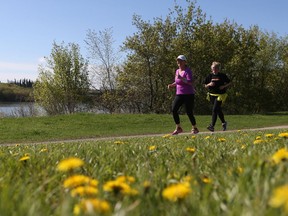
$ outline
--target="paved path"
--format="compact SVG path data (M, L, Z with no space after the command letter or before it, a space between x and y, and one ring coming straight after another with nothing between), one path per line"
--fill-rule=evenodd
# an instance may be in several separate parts
M91 141L110 140L115 140L131 138L151 137L157 137L166 135L168 134L146 134L142 135L136 135L108 137L90 138L77 139L65 140L58 140L39 142L21 143L21 145L25 145L29 144L33 145L34 144L44 144L63 143L71 143L82 142ZM282 129L288 129L288 125L283 125L279 126L276 126L259 128L241 129L241 131L261 131L265 130ZM229 130L227 131L217 131L213 132L207 131L199 132L199 134L203 134L222 133L228 133L237 132L240 130ZM11 143L7 144L0 144L0 146L9 146L17 144L15 143ZM192 135L191 133L187 132L186 133L182 133L178 136L187 135Z

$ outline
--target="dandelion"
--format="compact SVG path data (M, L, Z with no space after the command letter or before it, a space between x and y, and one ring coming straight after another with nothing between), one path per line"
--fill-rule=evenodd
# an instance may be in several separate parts
M205 184L209 184L212 183L212 179L206 176L205 175L202 179L202 182L207 183Z
M244 144L242 144L241 147L241 149L246 149L247 146Z
M114 144L120 145L125 143L122 141L115 141Z
M83 213L86 215L87 214L91 215L97 213L103 213L101 214L107 213L111 211L111 207L109 203L106 201L101 200L97 199L82 199L80 203L74 206L74 211L72 212L76 215L79 215Z
M288 138L288 132L284 132L286 133L281 133L278 135L279 137Z
M211 136L207 136L203 139L209 139L210 137Z
M46 148L44 148L39 151L41 152L47 152L49 150Z
M258 136L254 139L258 140L261 140L261 136Z
M135 178L132 176L118 176L116 179L116 181L122 182L133 183L135 182Z
M103 190L107 192L115 192L113 193L118 194L120 193L124 195L137 195L138 193L138 191L131 188L127 183L115 180L111 181L109 181L104 184L103 186Z
M265 137L267 138L271 138L275 135L273 134L269 133L271 134L265 134Z
M280 149L273 155L271 159L275 164L279 164L280 162L288 159L288 152L286 148L282 148Z
M84 165L84 161L78 158L72 157L71 158L65 159L60 162L57 167L57 170L62 171L69 171L74 169L79 168Z
M188 147L187 146L186 151L193 153L197 150L194 149L196 148Z
M274 190L272 196L269 201L269 205L275 208L280 208L278 207L284 206L284 211L285 209L286 214L288 214L288 185L284 185L279 187Z
M182 200L189 195L192 191L188 182L182 182L184 183L179 183L169 186L162 191L162 197L170 201L175 202L179 200Z
M219 138L218 141L221 142L225 142L227 140L224 138Z
M24 156L20 158L19 161L26 161L30 159L30 157L28 156Z
M83 185L87 185L95 187L98 185L98 181L87 176L83 175L73 175L65 180L63 184L64 188L72 188L77 187Z
M197 137L194 135L190 138L195 139Z
M252 143L255 145L260 144L264 142L265 141L261 139L257 139Z
M156 146L155 145L153 146L149 146L149 151L155 151L156 150Z
M72 190L71 191L71 195L72 197L81 196L79 197L88 196L97 195L98 193L98 189L94 187L90 186L81 186L77 187Z
M238 167L237 170L239 174L243 173L243 168L242 167Z
M169 134L165 134L167 135L162 136L162 138L169 138L173 135Z

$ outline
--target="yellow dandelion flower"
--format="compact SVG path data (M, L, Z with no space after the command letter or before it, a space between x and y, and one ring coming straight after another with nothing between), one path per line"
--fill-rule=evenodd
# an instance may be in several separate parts
M78 187L77 187L71 190L71 195L72 197L81 196L79 197L88 196L97 195L98 193L98 189L94 187L88 186L80 186Z
M78 168L82 167L84 165L84 161L78 158L72 157L70 158L65 159L60 162L59 163L57 167L57 170L62 171L68 171Z
M155 145L153 146L149 146L149 151L155 151L156 150L156 146Z
M279 137L288 138L288 132L284 132L286 133L281 133L278 135Z
M285 209L286 214L288 214L288 185L284 185L279 187L274 190L272 196L269 201L269 205L275 208L280 208L278 207L284 206L284 211Z
M91 215L97 213L105 214L111 211L111 207L109 203L106 201L101 200L97 199L82 199L80 203L74 206L74 208L73 212L75 215L79 215L83 213L86 215L87 214Z
M197 137L194 135L190 138L195 139Z
M162 191L162 197L170 201L175 202L179 200L181 200L188 196L192 191L190 187L190 184L186 182L182 183L180 183L174 184L170 186L169 186Z
M271 159L275 164L279 164L280 162L288 159L288 152L286 148L282 148L278 150L271 158Z
M134 183L135 182L135 178L132 176L118 176L116 179L116 181L123 182Z
M44 148L39 151L41 152L47 152L49 150L46 148Z
M187 147L186 150L187 151L193 153L197 150L196 149L191 147Z
M203 139L209 139L210 137L211 136L207 136Z
M205 184L209 184L212 183L212 179L206 176L205 175L202 179L202 182L207 183Z
M114 144L120 145L125 143L122 141L115 141Z
M172 136L171 134L167 134L163 136L161 137L163 138L168 138Z
M237 170L239 174L243 173L243 168L242 167L238 167Z
M242 144L241 147L241 149L246 149L247 146L244 144Z
M219 138L218 141L221 142L225 142L227 140L224 138Z
M28 156L24 156L20 158L19 161L26 161L30 159L30 157Z
M144 181L143 183L143 187L146 188L150 188L151 184L151 182L149 181Z
M261 140L261 136L258 136L254 139L257 140Z
M73 175L66 179L63 184L64 188L74 188L83 185L88 185L94 187L96 187L98 185L98 181L87 176L83 175Z
M265 134L265 137L267 138L271 138L275 135L270 133L269 134Z
M264 142L265 141L261 139L257 139L252 143L256 145Z
M103 190L107 192L112 192L116 193L116 194L120 192L120 193L125 190L129 190L127 189L131 187L127 184L127 183L115 180L110 181L106 182L103 186Z

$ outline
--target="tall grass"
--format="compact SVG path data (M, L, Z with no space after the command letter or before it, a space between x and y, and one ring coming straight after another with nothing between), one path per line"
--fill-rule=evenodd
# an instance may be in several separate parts
M98 181L98 193L89 197L104 201L110 206L110 210L103 210L103 214L96 211L93 215L150 215L256 215L285 215L284 208L271 206L271 200L274 189L288 183L287 160L281 160L276 163L271 158L279 149L288 147L288 135L287 130L274 130L251 132L240 131L232 133L222 133L175 136L161 136L141 138L119 138L108 140L39 145L32 144L28 145L13 145L0 147L0 211L2 215L72 215L76 205L80 208L80 215L85 215L78 204L88 195L86 194L71 196L71 188L65 188L63 182L73 175L83 175ZM105 191L104 186L108 183L120 177L125 176L124 180L127 186L131 189L130 193L121 191L121 186L109 192ZM83 165L65 172L57 169L62 161L72 157L77 158L83 161ZM170 200L163 196L163 191L170 186L176 184L185 186L186 193L180 189L177 194L170 194L175 200ZM287 159L287 155L283 154L281 159ZM182 197L177 198L183 192Z

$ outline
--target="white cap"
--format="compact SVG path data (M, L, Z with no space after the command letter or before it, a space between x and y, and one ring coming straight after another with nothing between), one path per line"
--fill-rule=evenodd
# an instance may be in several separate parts
M180 55L177 57L177 61L178 59L183 61L187 61L185 56L184 55Z

